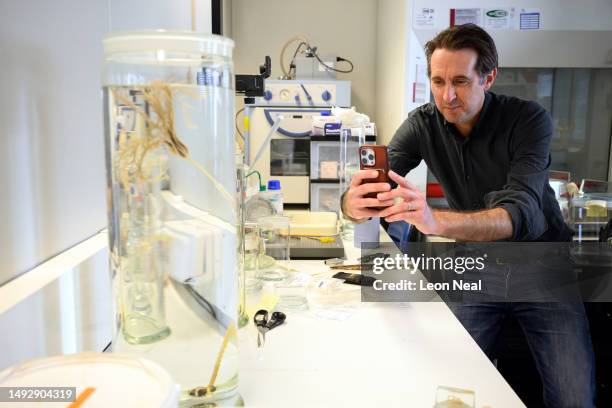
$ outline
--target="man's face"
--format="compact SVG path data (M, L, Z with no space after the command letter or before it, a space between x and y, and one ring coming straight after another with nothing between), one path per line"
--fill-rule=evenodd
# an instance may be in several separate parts
M475 69L477 58L477 52L471 49L452 50L444 49L436 49L433 53L430 60L431 80L431 90L437 107L447 121L459 127L472 126L475 122L482 107L485 93L491 86L496 74L496 69L482 80Z

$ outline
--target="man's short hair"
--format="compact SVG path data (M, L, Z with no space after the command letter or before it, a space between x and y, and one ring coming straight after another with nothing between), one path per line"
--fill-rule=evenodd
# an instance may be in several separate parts
M469 23L462 25L451 27L441 32L434 38L426 43L425 52L427 59L428 76L431 77L431 56L436 49L446 49L451 50L472 49L476 52L478 57L475 68L481 79L483 78L498 66L498 56L495 44L491 36L482 28L474 24Z

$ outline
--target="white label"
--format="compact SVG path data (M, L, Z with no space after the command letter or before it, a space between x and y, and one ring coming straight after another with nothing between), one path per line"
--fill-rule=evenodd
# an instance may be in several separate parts
M415 28L433 28L435 21L435 10L432 8L422 8L419 10L417 10L415 14L414 25Z
M514 29L514 20L515 8L495 8L493 9L484 9L484 25L486 29L496 29L500 30L507 29Z
M481 21L482 9L478 8L459 8L454 10L454 25L456 26L465 24L470 23L478 25L481 25Z
M428 102L426 98L428 77L427 76L427 65L418 61L416 65L415 77L415 81L413 84L413 88L412 103L423 103Z

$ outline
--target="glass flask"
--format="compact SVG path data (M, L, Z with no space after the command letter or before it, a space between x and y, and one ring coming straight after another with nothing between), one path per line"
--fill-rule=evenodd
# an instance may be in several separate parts
M238 378L237 321L239 307L237 249L238 208L236 204L238 188L234 138L234 79L232 59L233 40L195 32L159 31L113 33L104 38L103 88L108 197L110 265L113 287L115 320L112 346L113 352L145 356L166 368L181 388L180 406L206 405L229 406L241 404L237 391Z

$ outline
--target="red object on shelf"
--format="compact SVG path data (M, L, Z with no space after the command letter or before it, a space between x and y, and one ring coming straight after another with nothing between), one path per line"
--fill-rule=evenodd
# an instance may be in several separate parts
M429 198L442 198L445 196L441 186L439 183L428 183L427 186L426 192L426 196Z

